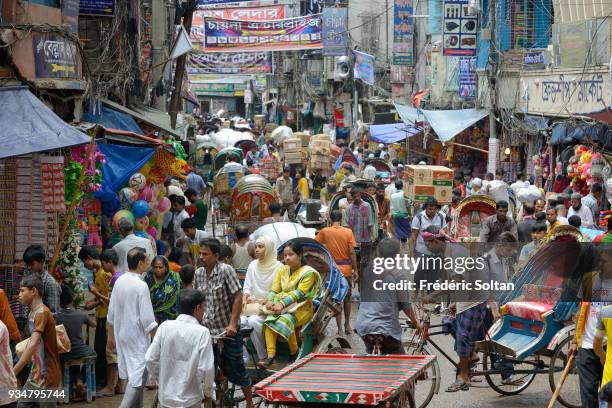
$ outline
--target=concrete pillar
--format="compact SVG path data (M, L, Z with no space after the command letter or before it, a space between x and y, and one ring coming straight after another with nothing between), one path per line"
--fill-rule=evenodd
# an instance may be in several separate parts
M168 36L168 25L167 2L163 0L152 0L152 51L152 66L154 67L151 74L151 87L155 88L163 74L164 62L167 57L166 40ZM153 102L153 107L162 111L166 111L166 96L164 95L157 97L154 93L151 99Z

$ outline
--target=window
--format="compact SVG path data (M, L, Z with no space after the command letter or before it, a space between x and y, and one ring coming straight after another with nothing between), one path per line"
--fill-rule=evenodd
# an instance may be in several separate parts
M498 2L496 27L497 33L497 45L500 51L507 51L513 49L546 48L550 41L552 31L551 28L553 21L553 12L551 0L501 0Z

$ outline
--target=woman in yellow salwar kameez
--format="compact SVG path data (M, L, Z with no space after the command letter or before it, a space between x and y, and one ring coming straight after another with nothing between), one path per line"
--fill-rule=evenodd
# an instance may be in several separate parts
M283 337L288 343L291 356L296 357L298 350L298 345L295 330L309 322L314 314L314 307L312 300L318 295L321 279L319 273L311 267L305 264L303 257L303 246L298 242L292 242L285 247L283 252L285 265L278 270L269 293L266 308L276 313L281 313L284 309L286 313L269 315L264 322L264 331L267 353L267 358L260 360L258 366L266 368L272 364L276 355L276 343L279 335ZM297 306L297 310L291 310L291 305Z

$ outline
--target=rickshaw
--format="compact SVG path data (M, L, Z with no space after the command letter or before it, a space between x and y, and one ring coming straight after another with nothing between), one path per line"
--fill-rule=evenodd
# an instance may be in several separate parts
M231 217L234 225L241 223L248 223L256 225L264 219L271 216L271 212L269 208L270 203L277 201L272 185L262 175L250 174L241 178L236 184L232 192L231 205Z
M366 202L370 205L373 223L374 234L371 239L375 242L378 238L378 226L377 221L378 207L375 198L364 192L361 196L362 200ZM331 199L328 207L327 216L329 220L329 214L334 210L339 210L343 211L345 210L340 208L340 201L347 196L342 192L337 192Z
M296 363L311 353L350 354L355 348L349 340L340 336L325 336L325 330L329 322L341 309L344 298L348 292L348 283L340 272L331 255L324 246L312 238L300 237L295 237L281 243L277 248L279 260L282 260L284 248L290 243L296 241L303 245L305 262L320 273L322 285L319 294L313 302L315 306L315 312L311 321L296 332L300 346ZM245 346L250 357L250 362L247 366L247 371L253 383L258 382L275 375L280 370L290 365L289 350L286 343L279 343L277 355L274 364L266 369L261 368L254 364L257 360L257 354L250 341L245 340ZM243 399L235 396L235 385L231 385L223 389L223 406L238 406ZM241 331L246 340L250 334L253 328L242 326Z
M376 175L381 177L383 183L388 185L391 181L392 174L390 166L382 159L370 159L370 163L376 170Z
M494 200L484 195L475 195L463 199L456 208L452 221L450 232L452 237L459 241L464 242L474 241L478 239L480 230L485 218L496 213L496 204Z
M238 163L241 164L244 157L243 151L241 148L233 147L228 147L220 150L214 157L214 169L213 169L215 173L222 169L226 162L227 162L228 156L233 155L238 159Z
M352 167L356 178L359 174L359 163L357 159L351 150L344 147L337 161L335 166L336 172L335 177L336 183L338 186L344 175L344 167L347 165Z
M232 194L238 182L245 175L242 170L242 166L237 165L235 166L223 166L216 174L213 181L213 192L211 200L213 205L212 230L216 232L216 225L223 223L228 224L231 218L232 202Z
M547 236L544 243L528 262L524 269L512 279L514 289L505 293L500 302L502 318L493 324L484 341L478 343L476 348L482 351L482 373L473 373L484 375L487 382L495 391L503 395L515 395L527 388L538 374L548 374L550 387L554 393L560 376L569 358L569 349L575 327L571 317L578 311L579 300L578 296L583 274L593 270L595 257L590 246L583 245L584 239L581 233L573 227L564 225L554 228ZM558 398L559 402L569 408L580 408L577 373L573 367ZM507 362L513 365L512 371L519 381L503 385L501 376L507 368ZM550 357L550 364L546 364L542 357Z
M234 145L234 147L237 148L241 149L243 153L243 156L246 157L247 153L253 148L259 149L257 142L252 139L244 139L237 141Z

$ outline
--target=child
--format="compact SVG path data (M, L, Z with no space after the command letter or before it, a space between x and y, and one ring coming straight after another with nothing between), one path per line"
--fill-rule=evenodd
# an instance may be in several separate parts
M60 306L59 302L60 292L60 287L56 280L49 274L45 267L46 253L43 247L39 244L32 244L23 252L23 259L29 272L35 274L40 277L43 283L43 290L38 294L41 294L44 305L48 307L52 314L54 314L58 311Z
M16 376L23 370L28 363L32 362L33 365L26 383L23 387L23 391L44 388L58 388L62 386L62 380L61 369L57 344L56 325L50 310L43 303L41 294L44 286L41 277L36 274L31 274L24 277L20 284L19 301L30 308L30 312L28 316L28 326L31 336L18 362L14 367L14 372ZM56 407L56 403L44 405Z
M96 350L99 360L101 355L105 356L104 361L106 365L106 384L104 388L100 389L97 393L97 397L103 397L112 396L119 391L118 378L118 366L116 350L108 347L108 329L106 315L103 320L99 318L96 330L96 343L97 345L98 332L103 330L105 340L104 343L104 351L99 352ZM118 256L114 249L107 249L100 255L100 261L103 271L112 277L112 285L121 276L121 272L117 272L118 266ZM107 313L110 300L112 286L109 281L109 288L108 297L101 294L100 299L105 306ZM104 323L103 327L100 327L103 321Z
M208 238L208 234L202 230L196 229L196 221L192 218L188 218L182 221L181 225L184 235L182 238L177 241L177 246L183 248L183 257L187 259L181 264L189 264L196 265L200 254L200 245L202 241Z
M193 288L193 284L195 272L195 269L193 265L185 265L180 268L179 275L181 279L181 289Z
M10 339L9 330L2 320L0 318L0 390L17 389L18 384L14 373L12 364L13 360L10 344ZM0 392L0 407L7 408L15 408L17 404L16 399L5 392Z
M92 319L84 312L79 310L75 310L73 303L74 299L74 294L71 288L65 285L61 285L62 292L60 296L60 311L57 315L57 324L63 324L71 344L71 348L69 352L61 354L60 359L63 365L66 361L78 359L90 356L96 356L96 354L90 346L86 345L82 338L82 326L96 327L96 322ZM71 390L74 383L75 387L75 394L74 401L84 401L86 397L86 390L83 381L83 373L78 366L72 366L70 369Z
M98 357L96 361L96 381L100 384L106 384L106 374L107 370L106 353L106 344L107 340L106 329L106 322L110 292L110 284L115 268L109 273L103 267L98 250L93 247L83 247L77 255L87 269L94 270L94 284L89 286L89 290L97 299L87 302L85 306L86 311L96 308L96 328L94 348ZM115 251L113 251L117 260L118 258Z
M205 230L207 220L208 212L208 206L202 199L198 197L197 193L193 188L189 188L185 191L185 195L191 204L187 211L191 217L192 216L195 221L195 228L199 230Z

